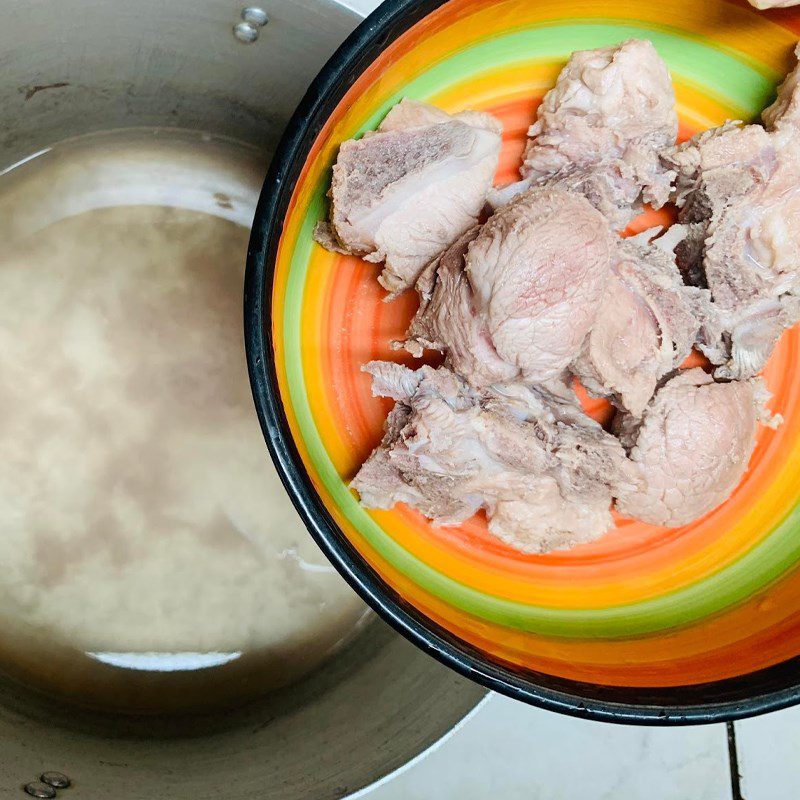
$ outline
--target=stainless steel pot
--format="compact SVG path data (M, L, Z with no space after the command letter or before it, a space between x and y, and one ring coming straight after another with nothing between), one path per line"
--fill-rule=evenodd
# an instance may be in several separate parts
M130 718L69 709L0 680L0 797L24 797L23 786L50 769L67 774L73 783L58 795L67 798L150 800L181 798L217 800L245 797L322 800L343 797L397 768L442 736L480 700L484 691L447 670L378 621L332 663L297 686L275 694L240 711L206 717ZM243 6L226 0L152 0L88 2L84 0L0 0L0 170L59 140L94 131L140 126L178 127L231 136L260 147L266 163L285 122L313 76L358 20L350 11L326 0L271 0L263 6L268 22L254 11L242 18Z

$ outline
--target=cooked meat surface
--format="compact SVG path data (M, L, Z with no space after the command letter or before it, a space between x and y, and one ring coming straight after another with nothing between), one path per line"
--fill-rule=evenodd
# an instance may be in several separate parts
M532 189L498 211L485 225L468 233L434 265L421 282L422 306L409 331L411 352L430 346L447 353L449 366L476 386L519 378L541 384L558 378L579 352L586 335L592 327L609 273L616 240L603 217L583 198L560 189Z
M616 46L574 53L543 101L529 134L519 183L491 191L501 144L500 123L479 111L450 115L432 106L405 100L393 109L376 132L342 145L334 171L330 222L318 228L317 239L329 247L385 264L380 281L392 296L415 285L421 303L403 342L393 343L419 358L432 349L444 354L443 366L414 369L383 361L367 364L374 395L394 399L382 440L351 481L364 507L386 509L403 502L440 525L456 525L483 511L491 533L524 552L548 552L595 540L613 526L611 509L649 524L678 527L698 519L728 499L749 466L759 424L777 426L766 407L769 394L759 373L783 330L800 320L800 66L786 78L759 126L730 122L678 146L675 100L668 70L650 42L631 40ZM617 235L647 202L658 208L671 198L679 208L679 223L624 239ZM580 386L617 406L613 436L584 413L577 396ZM701 369L680 370L694 346L714 364L714 376ZM494 213L485 220L486 200Z
M518 367L503 360L496 351L484 320L476 312L473 291L464 265L469 246L480 233L480 226L475 226L425 269L417 284L420 300L420 307L410 326L404 347L416 357L422 356L424 350L438 350L446 355L446 363L477 387L513 380L519 373Z
M617 507L620 513L656 525L678 527L698 519L724 502L737 486L746 471L755 443L755 436L759 421L771 424L765 403L769 395L761 378L719 384L700 368L685 371L669 380L657 393L640 421L625 417L620 424L622 438L630 448L630 457L640 470L642 480L637 490L619 495Z
M645 144L658 148L674 143L677 131L674 93L667 68L650 41L631 40L617 46L574 52L561 73L554 88L545 97L532 127L523 165L523 176L548 177L572 166L590 166L610 157L623 158L630 147Z
M569 403L562 403L524 386L477 391L446 368L411 370L399 365L377 362L365 367L374 376L373 393L398 400L388 419L384 439L363 466L352 483L367 508L389 508L402 501L442 525L458 524L484 508L492 533L525 552L544 552L594 540L612 526L610 507L613 495L634 493L637 477L618 440Z
M644 240L630 239L621 241L593 327L585 339L581 353L572 366L572 370L591 394L609 398L620 408L638 418L643 413L661 378L679 367L690 354L704 320L706 306L710 303L709 292L684 285L673 258L656 245L649 244Z
M748 0L756 9L764 10L774 8L784 8L794 6L800 4L800 0Z
M356 255L369 261L385 264L379 281L393 296L413 285L426 265L474 224L482 210L496 170L501 146L501 125L491 115L470 111L451 116L433 106L405 99L389 113L378 130L342 144L333 171L330 223L319 224L315 239L325 247Z
M494 206L500 206L531 185L554 185L584 194L618 229L623 229L640 210L642 200L660 208L669 198L672 174L664 168L657 155L660 150L675 143L677 128L674 93L667 68L649 41L632 40L617 46L573 53L553 89L546 94L532 126L521 172L524 180L491 194L490 200Z
M796 107L786 90L765 114L773 130L769 131L758 125L744 126L734 123L703 133L666 156L666 161L677 170L676 200L681 209L681 221L688 224L686 241L675 251L685 276L712 291L714 324L708 325L698 345L718 368L715 374L722 378L743 379L757 374L764 366L783 330L800 320L800 129L789 121ZM790 76L784 88L797 80Z

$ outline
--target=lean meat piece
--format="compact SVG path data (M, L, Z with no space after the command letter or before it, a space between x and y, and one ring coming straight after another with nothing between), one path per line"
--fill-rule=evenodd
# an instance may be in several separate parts
M403 501L440 525L456 525L483 509L488 514L490 531L515 548L528 552L541 552L568 547L597 538L613 526L609 508L614 495L633 493L637 485L636 470L628 460L620 443L572 404L560 402L537 391L518 385L501 390L476 390L446 368L413 370L379 361L364 368L374 376L373 393L398 400L388 419L383 441L364 464L352 483L366 508L388 508Z
M497 208L531 185L553 185L583 194L620 230L640 211L642 201L659 208L669 199L672 174L659 160L659 151L675 143L678 128L673 87L665 64L649 41L631 40L617 46L573 53L553 89L546 94L531 128L522 168L523 181L490 193L490 202Z
M731 124L703 133L664 158L677 172L676 201L681 208L680 220L687 225L687 237L675 250L683 276L697 285L708 287L713 299L711 321L697 344L717 368L717 378L745 379L758 373L764 366L783 330L800 320L800 129L789 121L796 105L785 93L765 115L774 129L770 132L758 125Z
M416 357L422 356L424 350L437 350L447 355L446 363L475 385L480 386L513 380L519 373L518 367L502 360L495 349L484 321L476 312L472 288L465 270L465 260L469 246L480 233L480 226L475 226L466 233L443 254L426 268L416 286L420 296L420 308L411 325L403 346Z
M775 425L780 419L771 420L765 406L769 394L761 378L723 383L717 383L700 368L680 372L658 391L641 420L623 416L618 424L620 436L630 451L630 457L640 470L641 480L639 488L618 498L617 509L622 514L651 524L678 527L698 519L724 502L738 485L747 469L754 447L758 422Z
M710 296L708 291L684 285L673 256L638 238L621 241L594 325L585 340L582 350L571 369L590 393L611 399L614 404L636 417L640 417L663 377L679 367L689 355L703 323Z
M368 261L385 264L379 280L392 296L412 286L426 265L474 224L482 210L496 170L501 146L501 124L488 114L469 111L451 116L433 106L405 99L390 112L377 131L342 144L332 174L330 223L319 223L314 235L318 242L329 249L360 256Z
M611 266L611 256L618 244L605 219L584 198L560 189L533 189L502 208L485 224L470 231L425 272L419 284L421 307L411 326L406 347L418 356L424 348L439 349L447 355L449 366L475 386L519 379L542 384L559 379L578 353L595 320Z

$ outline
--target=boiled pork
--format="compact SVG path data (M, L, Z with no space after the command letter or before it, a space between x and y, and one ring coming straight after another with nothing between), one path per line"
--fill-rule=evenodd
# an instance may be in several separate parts
M352 483L365 507L385 509L403 501L440 525L456 525L484 509L493 534L524 552L545 552L593 540L611 528L610 504L614 495L634 493L638 479L619 442L570 403L561 403L520 384L509 388L477 391L446 368L411 370L399 365L379 362L367 365L366 370L374 375L373 392L398 400L389 416L383 441L364 464Z
M677 128L674 94L668 70L650 41L631 40L617 46L573 53L553 89L546 94L531 128L521 171L524 180L490 194L490 202L497 208L531 185L554 185L584 194L618 229L623 229L640 210L642 201L659 208L669 199L672 174L661 164L658 155L660 150L675 143Z
M379 281L393 296L413 285L426 265L474 224L482 210L496 170L501 146L501 124L488 114L468 111L451 116L433 106L405 99L390 112L377 131L368 133L360 139L342 143L332 174L330 223L320 223L314 236L324 247L363 257L367 261L385 264Z
M597 396L610 398L614 404L636 417L641 416L661 378L679 367L690 354L704 320L705 308L710 302L709 292L684 285L673 257L654 244L649 244L646 235L644 239L630 239L621 241L593 327L585 339L581 353L572 366L572 370L589 392Z
M518 367L503 360L495 349L484 321L476 312L472 288L465 267L465 260L469 246L480 233L480 226L474 226L443 254L426 268L416 286L420 296L420 308L412 323L403 346L415 356L420 357L425 350L438 350L446 355L446 363L474 385L481 386L513 380L519 373Z
M426 271L420 284L421 308L409 331L408 348L418 356L423 348L434 348L446 353L449 367L477 386L520 378L528 382L545 383L559 378L578 353L595 319L611 267L611 256L618 244L605 219L584 198L560 189L533 189L502 208L482 226L469 232Z
M761 378L723 383L717 382L700 368L694 368L680 373L667 382L656 394L640 421L624 416L618 423L622 441L630 448L630 457L640 471L641 482L634 492L622 492L617 501L617 510L622 514L655 525L678 527L698 519L724 502L739 483L747 469L755 444L758 423L774 424L765 407L769 394Z
M698 346L716 366L716 377L742 379L756 375L764 366L783 330L800 320L800 127L795 124L797 75L795 71L782 86L777 102L763 114L771 130L755 125L732 123L703 133L665 155L665 162L677 172L676 201L681 208L680 221L686 224L687 239L677 247L676 254L684 276L698 286L707 286L713 298L708 324L699 339Z

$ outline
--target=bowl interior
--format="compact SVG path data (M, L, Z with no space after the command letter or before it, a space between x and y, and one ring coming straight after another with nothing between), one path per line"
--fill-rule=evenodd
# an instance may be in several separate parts
M532 701L582 713L673 721L733 716L787 703L794 695L796 657L800 649L800 487L795 477L800 451L800 373L795 367L800 335L787 331L765 372L774 410L786 419L777 431L762 430L749 472L732 498L716 511L684 529L663 529L620 518L617 529L596 543L545 556L519 554L492 537L479 516L458 528L435 528L409 507L375 512L363 510L347 484L379 439L391 402L373 397L360 365L372 359L403 360L390 343L402 336L417 305L412 292L385 304L375 265L325 251L311 239L315 222L324 217L331 165L341 142L375 127L391 106L404 96L430 101L452 112L475 107L500 117L506 133L497 182L512 181L536 107L571 51L616 43L632 37L651 39L673 73L683 138L729 119L756 120L789 67L800 30L800 11L762 13L737 0L633 0L612 2L575 0L456 0L413 3L387 2L327 66L295 118L266 187L253 239L249 291L251 365L256 395L268 440L311 525L336 564L398 627L454 665L500 689ZM587 401L588 410L601 419L610 412L605 403ZM639 228L670 217L651 212Z

